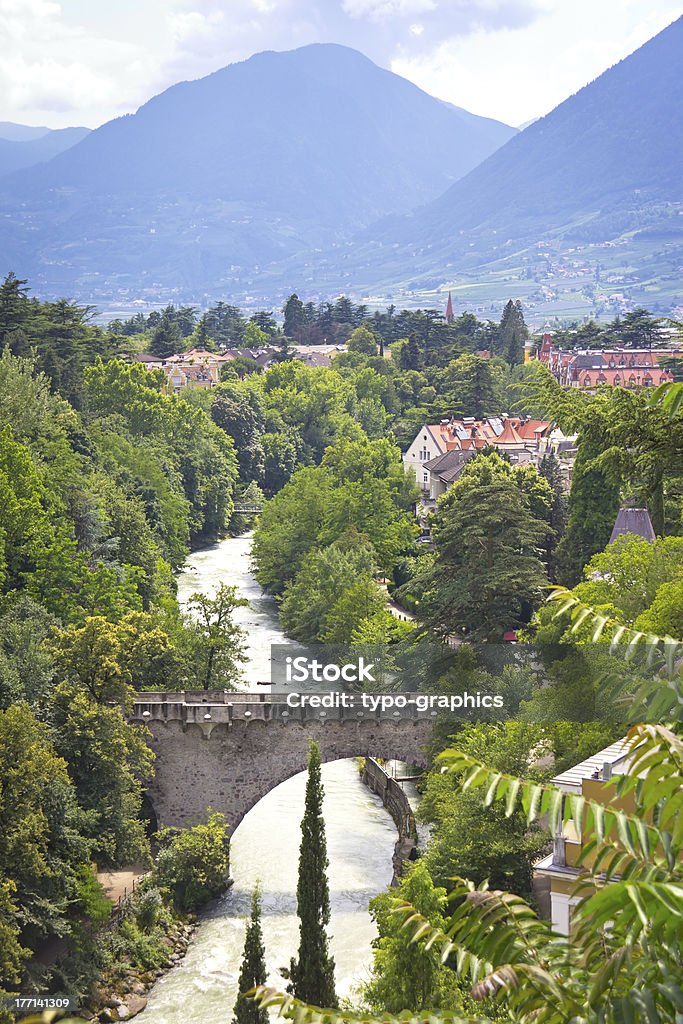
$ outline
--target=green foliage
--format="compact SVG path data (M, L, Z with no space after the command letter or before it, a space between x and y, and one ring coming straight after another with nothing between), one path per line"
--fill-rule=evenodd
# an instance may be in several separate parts
M528 330L526 326L520 301L509 300L505 306L497 333L495 348L496 353L500 355L511 365L520 364L524 359L524 344L528 337Z
M83 836L87 823L76 801L76 795L64 761L55 751L48 728L37 720L26 705L17 705L0 713L0 878L11 881L3 890L2 919L10 935L20 922L22 939L31 942L50 934L62 934L68 930L64 920L70 904L77 897L81 866L89 860L92 846ZM21 955L15 947L12 961Z
M362 325L354 330L347 343L349 352L356 352L367 355L373 356L377 354L377 342L374 333L366 327Z
M245 994L258 986L264 985L266 980L265 950L263 942L261 923L261 894L257 884L252 893L251 914L247 923L243 955L238 982L238 994L234 1009L233 1024L268 1024L268 1012Z
M641 615L648 612L656 599L662 586L683 579L683 537L661 538L652 543L636 535L625 535L618 538L590 560L584 570L584 581L575 588L574 593L586 605L610 605L621 622L629 625L635 624ZM666 608L666 614L673 616L670 629L662 630L652 628L651 632L669 633L674 636L683 635L683 619L676 620L673 606L663 597L658 603L659 614Z
M410 509L415 487L405 475L398 450L386 439L374 441L342 439L326 451L321 467L299 470L289 483L266 506L256 528L253 551L259 582L267 589L279 594L296 578L309 554L330 546L345 536L355 536L360 545L371 545L374 562L388 574L400 555L411 546L417 531Z
M449 1010L460 1009L462 1000L453 971L441 963L440 950L413 943L411 935L394 912L395 898L400 899L411 904L419 914L435 928L444 929L446 922L444 914L446 890L434 885L426 865L421 860L409 870L397 889L377 896L370 902L370 910L378 930L378 936L374 941L373 969L371 980L362 986L362 996L374 1014Z
M327 929L330 918L329 890L326 871L328 866L324 819L322 810L323 792L320 771L321 758L319 746L311 739L309 749L305 809L301 825L302 836L300 849L297 891L297 912L300 922L300 938L297 958L291 960L289 972L290 990L295 997L321 1007L336 1007L337 1001L334 984L334 960L329 956Z
M461 790L457 778L450 774L444 775L438 768L427 776L420 814L423 820L433 823L434 827L425 859L427 867L437 884L450 888L450 879L456 876L466 877L478 884L487 880L495 888L506 888L528 899L532 892L532 864L547 850L549 835L543 830L529 827L522 814L506 816L499 807L482 807L477 797ZM494 724L463 725L457 736L458 749L484 758L495 769L505 769L527 776L538 777L543 773L533 764L542 751L546 754L553 748L546 738L549 731L539 726L513 722Z
M0 880L0 995L4 994L3 990L14 987L20 983L22 966L30 954L30 950L22 946L20 940L21 929L18 920L18 907L14 899L17 885L11 880Z
M241 673L239 666L245 657L244 639L246 635L245 631L234 623L233 614L236 608L248 606L248 601L237 596L236 588L220 584L212 597L203 593L192 594L188 600L189 618L185 641L187 646L190 676L206 690L213 688L234 689Z
M499 414L503 411L503 372L497 361L468 354L463 354L447 366L444 372L441 401L445 412L463 416L472 416L478 419Z
M281 620L287 634L301 641L342 642L350 639L351 634L364 618L368 618L383 606L384 602L372 578L374 570L374 551L368 543L351 531L326 548L312 550L305 558L295 579L287 588L281 604Z
M142 801L143 781L151 776L153 758L141 730L128 724L120 707L100 704L79 684L63 682L55 688L49 713L57 750L68 764L80 806L87 811L87 819L82 827L92 846L93 853L102 863L114 865L149 859L149 843L139 814Z
M194 911L225 890L229 871L229 828L224 816L218 813L211 813L206 823L184 830L165 828L156 835L161 848L155 864L154 875L157 884L170 892L174 907L181 912Z
M547 578L541 558L542 548L550 529L547 522L551 501L549 485L532 470L512 467L494 453L473 459L468 463L455 485L440 499L434 520L433 535L436 552L435 563L414 583L421 595L419 616L437 636L446 637L463 633L484 640L501 640L504 631L520 627L538 601Z

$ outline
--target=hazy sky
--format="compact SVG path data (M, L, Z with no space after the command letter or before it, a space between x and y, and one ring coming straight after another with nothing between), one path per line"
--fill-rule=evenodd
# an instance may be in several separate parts
M353 46L432 93L468 109L516 125L543 114L683 14L680 0L387 0L0 0L0 119L59 127L76 124L94 126L135 108L177 80L198 77L264 49L287 49L315 41L338 42Z

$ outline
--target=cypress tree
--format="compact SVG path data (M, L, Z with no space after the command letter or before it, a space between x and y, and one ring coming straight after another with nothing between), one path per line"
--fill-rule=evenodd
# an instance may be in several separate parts
M292 959L289 973L290 981L289 991L298 999L322 1008L337 1007L337 1001L334 983L334 961L329 954L326 927L330 919L329 889L326 872L328 865L324 820L322 812L323 798L320 750L318 744L311 740L308 755L308 775L304 814L301 825L302 834L297 891L297 911L300 921L300 940L297 960Z
M269 1018L267 1010L258 1006L255 1002L244 995L255 986L265 984L266 978L265 953L261 925L261 902L260 889L257 883L252 893L251 914L246 931L244 950L239 978L239 992L234 1007L234 1015L232 1024L267 1024Z

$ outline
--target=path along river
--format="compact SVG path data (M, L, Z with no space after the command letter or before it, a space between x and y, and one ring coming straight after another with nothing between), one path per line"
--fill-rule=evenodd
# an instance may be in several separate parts
M277 971L297 952L298 934L295 890L305 778L301 773L274 789L247 815L234 834L231 846L233 888L207 913L183 962L161 979L152 990L146 1010L136 1019L142 1024L201 1024L230 1020L236 993L244 936L244 915L248 912L251 888L260 879L263 891L263 925L269 982L280 987L285 984ZM353 761L337 761L323 766L332 919L330 926L338 995L348 995L356 984L367 978L374 927L367 910L369 899L384 889L391 879L395 826L379 800L362 785ZM269 644L284 642L275 605L264 596L249 569L250 537L227 539L191 556L179 580L179 597L182 603L195 591L212 591L221 582L234 585L251 603L236 616L248 632L249 660L245 674L248 689L270 677Z

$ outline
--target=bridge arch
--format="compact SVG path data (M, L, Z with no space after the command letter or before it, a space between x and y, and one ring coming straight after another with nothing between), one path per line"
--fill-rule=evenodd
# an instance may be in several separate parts
M394 759L425 768L427 761L425 747L431 736L433 718L373 716L361 719L340 713L329 720L303 714L296 721L282 716L283 704L275 706L258 695L258 709L253 702L236 703L249 695L231 695L235 702L215 704L184 702L169 694L166 701L142 701L139 695L132 721L146 723L150 733L149 743L155 754L155 776L148 790L159 824L186 827L204 819L208 808L224 813L233 831L245 816L271 789L305 769L309 742L312 737L319 743L323 762L360 756Z

